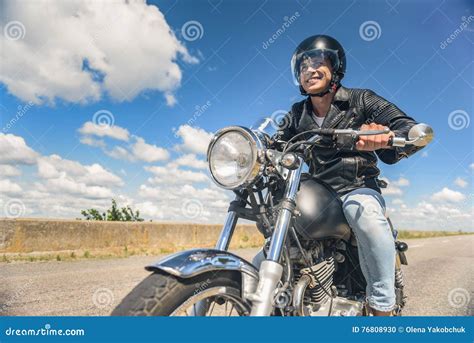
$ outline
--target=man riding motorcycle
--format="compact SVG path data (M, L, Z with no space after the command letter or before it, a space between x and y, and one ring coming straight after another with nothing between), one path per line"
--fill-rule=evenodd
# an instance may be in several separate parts
M209 145L207 156L211 177L218 186L234 191L235 197L230 203L225 221L214 249L201 248L178 252L145 267L152 273L133 289L113 311L112 315L131 315L210 316L215 315L264 316L272 315L291 316L344 316L400 314L405 304L403 275L400 266L407 263L405 256L406 244L395 240L396 234L385 214L385 202L380 192L383 182L378 180L377 157L390 164L410 155L433 139L433 131L427 124L418 124L393 105L369 90L350 89L340 86L346 66L344 50L334 38L319 35L308 38L298 46L292 60L293 73L302 93L307 99L294 105L286 117L276 123L274 118L266 118L251 128L240 126L227 126L216 132ZM228 251L239 218L253 221L265 240L262 250L251 263ZM313 176L306 174L306 165Z
M280 138L287 141L297 134L311 129L326 128L373 130L390 129L390 133L372 136L362 136L357 143L355 150L337 150L333 148L315 147L310 162L310 173L331 186L343 200L343 208L344 214L356 237L359 248L359 257L362 271L367 282L367 300L374 316L389 316L395 305L394 277L395 273L395 249L394 238L388 221L385 215L386 207L380 188L385 183L377 178L381 172L377 167L377 158L388 164L394 164L403 158L411 155L422 148L417 146L399 147L389 147L389 141L393 136L407 137L409 129L418 122L409 117L393 104L367 89L356 89L346 88L341 85L346 69L346 59L344 49L338 41L326 35L316 35L308 38L299 44L295 51L291 62L293 75L302 95L308 96L305 100L295 103L288 114L287 125L280 130Z

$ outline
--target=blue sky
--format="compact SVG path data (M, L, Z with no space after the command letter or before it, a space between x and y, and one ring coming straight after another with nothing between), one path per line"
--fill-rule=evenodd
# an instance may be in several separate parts
M347 72L343 83L346 87L369 88L394 103L415 119L433 126L437 139L422 152L393 166L380 164L383 176L390 181L390 188L385 194L392 215L401 228L434 229L472 229L473 136L472 132L474 11L469 1L244 1L193 1L177 0L126 4L60 6L53 3L40 7L7 1L2 3L2 67L0 71L1 125L5 148L11 154L0 160L0 181L3 215L78 217L80 209L93 206L104 208L112 197L142 209L146 218L157 220L184 220L219 222L222 218L229 195L204 180L203 147L212 132L228 124L251 125L257 118L287 109L302 98L292 81L289 65L294 46L309 35L324 33L339 39L347 51ZM114 124L101 132L85 123L97 124L98 117ZM33 15L40 10L42 21Z

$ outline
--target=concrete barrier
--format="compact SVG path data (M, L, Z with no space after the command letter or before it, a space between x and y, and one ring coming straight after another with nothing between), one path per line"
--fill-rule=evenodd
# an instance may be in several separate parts
M96 250L113 248L162 250L168 252L197 247L214 247L222 227L221 225L212 225L185 223L132 222L115 222L72 220L34 219L25 219L0 219L0 253L22 253L85 250ZM231 248L243 248L263 245L263 238L254 225L239 225L236 230L231 243Z

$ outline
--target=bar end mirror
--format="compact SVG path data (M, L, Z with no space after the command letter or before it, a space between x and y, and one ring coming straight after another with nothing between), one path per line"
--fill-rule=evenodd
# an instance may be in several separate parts
M434 133L432 128L430 126L426 124L420 123L421 124L417 124L411 128L408 134L408 138L410 143L416 146L425 146L431 142L434 137Z

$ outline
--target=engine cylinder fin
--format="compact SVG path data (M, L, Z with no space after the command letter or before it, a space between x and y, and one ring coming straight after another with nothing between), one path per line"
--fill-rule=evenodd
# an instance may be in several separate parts
M302 275L307 275L311 278L311 282L308 286L306 290L306 295L309 299L312 304L317 305L325 302L331 292L331 288L333 285L333 277L335 270L334 258L330 257L319 263L310 267L299 270L298 273L295 273L295 278L297 282Z

